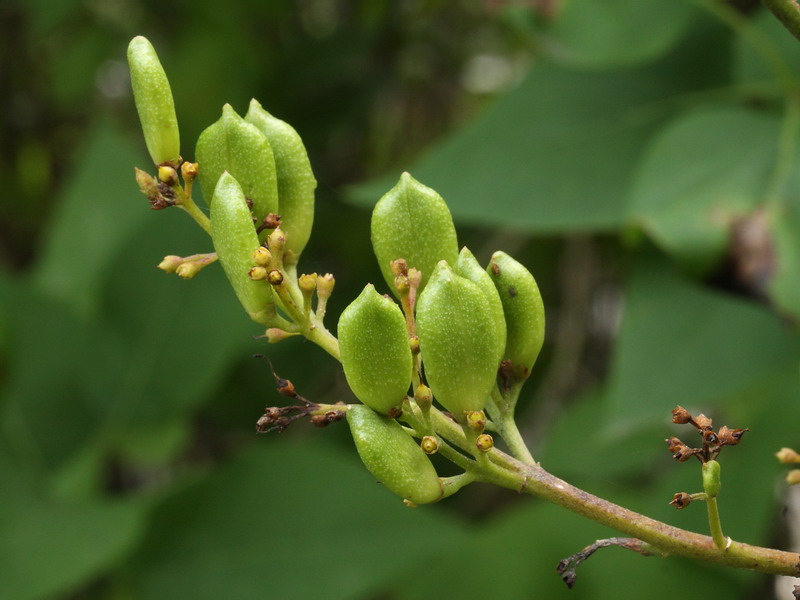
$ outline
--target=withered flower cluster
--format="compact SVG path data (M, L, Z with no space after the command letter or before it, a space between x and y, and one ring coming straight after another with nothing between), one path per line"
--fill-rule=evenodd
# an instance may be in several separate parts
M678 424L690 424L697 430L701 437L702 443L700 447L691 447L676 437L670 437L665 440L674 459L680 462L685 462L695 455L702 464L716 459L724 446L733 446L739 444L743 435L750 429L732 429L723 425L719 430L714 431L711 419L702 414L694 417L683 407L679 405L672 412L672 422Z

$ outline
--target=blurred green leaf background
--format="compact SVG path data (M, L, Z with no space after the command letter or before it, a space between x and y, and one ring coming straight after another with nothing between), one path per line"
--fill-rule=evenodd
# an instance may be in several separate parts
M535 499L476 485L437 505L409 510L361 468L344 426L316 430L302 422L280 435L255 436L254 425L264 406L282 402L261 352L308 397L326 403L350 399L341 371L322 351L295 338L269 347L241 310L218 267L188 282L154 269L164 255L210 251L208 239L183 213L152 212L136 189L132 167L149 168L128 83L124 49L135 34L151 38L172 82L186 159L194 158L194 141L228 101L242 113L252 96L302 134L319 182L316 226L300 269L335 274L338 282L328 313L332 322L368 280L383 285L369 245L369 209L405 170L444 195L459 226L460 238L484 264L497 248L512 253L536 274L548 311L546 348L519 406L520 425L544 467L593 493L683 528L706 531L703 510L674 511L667 503L674 492L699 490L700 470L671 461L662 439L681 433L668 419L676 403L750 432L741 446L723 453L724 483L720 504L725 532L740 541L786 548L792 544L784 472L772 455L782 446L800 446L800 172L799 43L755 0L541 0L530 2L281 0L180 3L137 0L6 0L0 10L0 598L14 599L242 599L615 598L637 588L655 599L693 596L706 588L725 598L763 598L773 594L771 578L677 559L647 559L615 550L602 551L580 568L577 587L569 592L554 571L557 562L611 531Z

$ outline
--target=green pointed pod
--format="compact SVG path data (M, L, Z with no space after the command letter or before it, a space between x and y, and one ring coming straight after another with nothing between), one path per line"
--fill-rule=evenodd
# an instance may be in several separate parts
M425 504L435 502L443 496L444 490L441 482L429 458L414 440L394 419L377 414L367 406L356 405L348 408L347 420L360 458L371 474L397 495L415 504Z
M259 222L270 212L278 214L279 210L276 168L272 150L266 137L256 127L239 116L230 105L226 104L223 108L221 118L202 132L198 140L196 150L196 158L199 164L199 176L203 194L209 207L213 207L213 192L222 173L226 171L236 178L240 185L246 198L252 201L252 212ZM268 234L265 230L262 239Z
M703 487L706 494L712 498L717 497L721 489L721 473L720 464L715 460L710 460L702 464L702 473Z
M545 313L542 298L537 284L532 274L520 263L505 253L497 251L493 254L487 272L496 287L503 306L507 331L506 347L502 359L510 361L513 374L518 381L527 379L543 345L545 330Z
M231 174L224 172L220 178L214 191L210 217L212 238L215 250L226 275L242 305L253 320L266 325L270 316L275 313L271 287L263 281L253 281L248 274L253 265L253 253L260 246L242 188Z
M422 274L421 289L425 286L438 262L443 259L452 265L457 261L458 249L455 229L449 209L440 195L417 181L407 173L403 173L397 185L384 195L374 207L371 222L371 238L374 251L383 275L390 289L396 294L391 262L400 258L406 259L408 266L420 270Z
M459 417L468 411L478 411L483 409L495 383L501 355L495 338L497 322L484 292L478 284L456 274L445 261L440 261L417 302L416 321L421 353L428 385L432 388L434 397L447 409Z
M489 304L494 322L494 327L492 333L497 344L497 354L501 356L505 349L507 333L503 307L500 297L490 276L480 265L475 257L467 247L462 247L457 260L453 267L455 273L477 284L483 292Z
M135 102L149 154L156 165L167 164L177 167L180 162L180 143L178 126L172 93L166 74L151 43L144 36L135 36L128 45L127 56Z
M292 260L296 263L310 236L313 224L316 181L304 144L295 129L287 123L274 117L262 107L258 100L252 99L244 120L255 126L265 135L272 149L277 173L277 182L280 213L282 217L281 228L287 233L287 242L285 251L292 253Z
M379 294L372 284L368 284L357 298L342 312L337 328L341 361L348 384L359 400L376 411L388 415L400 405L410 386L412 373L412 358L404 316L398 305L391 298Z

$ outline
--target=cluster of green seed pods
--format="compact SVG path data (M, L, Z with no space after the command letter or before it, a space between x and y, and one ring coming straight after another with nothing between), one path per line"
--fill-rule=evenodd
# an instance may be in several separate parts
M241 303L250 316L260 322L274 310L272 291L262 282L252 282L247 274L252 265L253 241L265 242L271 229L261 226L267 218L273 228L280 214L283 235L279 263L291 269L297 262L309 238L313 223L315 180L305 148L298 134L291 126L269 114L257 101L253 100L244 119L228 103L223 107L221 118L200 134L196 147L200 185L211 214L210 230L219 259ZM138 36L129 43L128 58L134 95L148 149L155 164L172 168L169 186L178 186L176 169L181 161L177 120L170 86L155 50L146 38ZM225 206L215 208L219 201Z
M439 498L433 469L419 454L419 447L395 421L375 413L394 416L402 395L409 394L412 332L416 337L427 386L418 385L468 428L470 415L480 414L492 396L502 366L519 386L528 376L542 346L544 331L544 309L536 281L525 267L503 252L496 252L485 269L466 246L458 253L454 224L443 198L405 173L395 187L380 199L372 213L371 232L373 248L386 283L402 301L405 311L413 311L413 305L402 298L409 292L395 286L398 277L395 261L402 258L406 267L421 270L414 313L406 316L388 296L381 296L370 284L344 312L339 323L341 358L348 384L366 406L347 414L359 453L370 470L392 490L415 503ZM408 449L400 453L394 444L401 444ZM420 463L411 471L408 466L416 460ZM363 435L361 427L371 432ZM414 460L404 456L406 451Z
M347 419L359 456L373 475L413 505L435 502L444 496L446 486L426 454L438 451L439 441L432 431L410 431L399 424L403 407L411 409L405 420L422 416L423 430L434 400L452 414L477 441L478 452L488 452L494 444L490 435L481 433L486 420L481 411L498 391L498 372L518 386L527 378L541 349L544 333L544 310L536 281L527 269L505 253L496 252L485 269L466 247L459 250L455 227L447 205L438 193L406 174L376 203L371 220L371 241L383 277L400 304L369 284L343 312L338 323L338 348L328 351L340 357L347 383L363 405L348 406ZM244 118L226 103L219 119L200 134L194 154L198 164L184 162L181 171L186 187L181 189L177 169L181 164L179 132L169 83L153 47L144 37L135 37L129 45L128 56L135 99L149 153L159 172L158 180L141 171L140 177L153 197L166 189L174 203L191 202L191 184L197 174L211 217L193 215L211 235L216 255L240 302L251 318L272 328L277 304L296 324L302 321L292 309L309 316L311 297L316 287L319 301L316 314L320 320L334 280L307 274L298 278L294 268L310 236L313 222L315 180L306 151L297 132L252 99ZM470 424L470 416L481 415L480 429ZM423 448L410 435L423 438ZM310 332L313 321L304 322Z

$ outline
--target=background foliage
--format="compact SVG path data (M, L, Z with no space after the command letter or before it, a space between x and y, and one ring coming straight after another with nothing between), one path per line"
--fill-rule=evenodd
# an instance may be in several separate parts
M771 456L781 445L797 446L800 297L800 110L797 105L799 44L756 2L579 0L549 3L294 0L173 3L142 1L16 1L0 7L0 190L0 598L428 598L459 593L462 598L617 598L622 585L661 599L712 585L718 597L763 598L772 583L752 573L604 551L584 565L576 588L569 593L554 572L556 562L610 531L550 505L477 485L436 506L409 510L361 469L344 427L318 430L299 424L282 435L255 436L252 428L264 405L279 403L267 365L249 356L264 351L305 396L327 402L350 398L340 370L317 349L295 339L267 348L215 268L188 283L154 269L163 255L207 251L207 242L184 214L151 213L133 183L133 166L148 167L126 78L125 47L134 34L152 39L172 81L187 159L200 132L228 101L242 112L252 96L300 130L319 181L317 226L300 267L338 277L329 312L335 317L368 281L382 281L368 244L368 209L405 169L441 193L451 206L464 242L483 263L496 248L513 253L536 274L548 308L548 336L543 357L524 395L519 417L537 458L551 471L594 493L678 526L705 531L703 510L675 511L666 504L675 491L700 489L698 470L671 462L662 440L675 432L668 413L678 403L751 431L742 447L723 455L724 485L720 503L726 533L744 542L788 546L783 470Z

